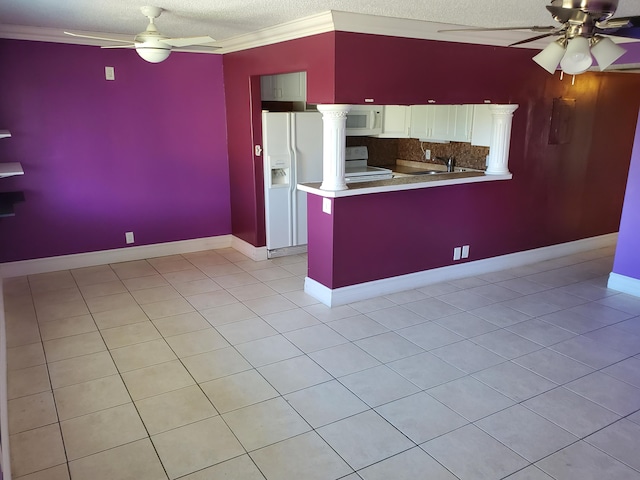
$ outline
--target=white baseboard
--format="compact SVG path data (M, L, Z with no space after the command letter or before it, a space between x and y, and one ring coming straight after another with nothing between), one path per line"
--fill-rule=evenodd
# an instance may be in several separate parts
M155 257L214 249L233 247L232 235L222 235L220 236L210 237L148 245L135 246L117 249L28 260L4 263L0 264L0 278L5 278L79 268L151 258Z
M232 239L231 247L255 261L267 260L267 247L256 247L249 243L237 237L233 236Z
M2 279L0 277L0 459L2 470L2 477L6 480L11 480L10 452L8 422L8 405L7 376L6 339L6 331L4 311Z
M591 250L616 245L618 233L604 235L521 252L418 272L349 286L331 289L309 277L305 278L304 291L327 306L338 306L379 296L417 288L427 285L470 276L475 276L543 261Z
M608 280L607 287L614 290L624 293L640 297L640 280L632 277L626 276L611 272Z

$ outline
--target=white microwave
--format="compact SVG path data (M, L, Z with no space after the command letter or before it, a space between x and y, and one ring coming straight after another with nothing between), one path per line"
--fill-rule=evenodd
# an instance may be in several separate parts
M353 105L347 114L346 121L346 136L361 136L376 135L382 133L383 110L381 106L365 105Z

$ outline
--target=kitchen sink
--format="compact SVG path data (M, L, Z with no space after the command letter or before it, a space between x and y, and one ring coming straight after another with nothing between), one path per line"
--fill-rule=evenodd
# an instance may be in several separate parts
M414 175L426 175L439 174L452 173L450 172L439 170L423 170L421 171L412 172L409 174Z

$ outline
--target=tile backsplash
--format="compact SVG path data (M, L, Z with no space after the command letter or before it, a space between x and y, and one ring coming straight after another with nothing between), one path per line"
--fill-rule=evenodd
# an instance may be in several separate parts
M346 146L367 146L369 150L369 165L389 167L395 165L397 159L421 162L436 163L435 157L439 156L444 157L455 156L457 166L485 170L486 157L489 153L489 147L474 146L469 143L454 142L446 143L440 143L422 142L416 139L384 139L372 137L347 137ZM425 160L423 150L431 150L431 160Z
M356 136L354 137L346 137L346 146L367 146L369 153L368 165L373 166L383 166L387 167L395 164L398 152L398 145L399 139L387 139L362 136Z

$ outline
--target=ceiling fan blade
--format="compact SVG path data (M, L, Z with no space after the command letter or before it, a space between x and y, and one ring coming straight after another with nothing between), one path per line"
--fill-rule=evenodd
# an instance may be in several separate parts
M625 28L615 29L598 29L597 32L608 36L616 37L620 37L640 39L640 26L636 27Z
M640 26L640 16L636 16L632 17L625 17L613 18L603 22L597 24L598 28L603 29L610 29L625 28L636 27Z
M483 28L464 28L450 29L438 30L439 33L444 32L454 32L471 31L469 32L478 31L499 31L522 30L530 30L536 32L546 32L554 30L557 30L557 27L551 26L527 26L525 27L499 27L493 28L489 27Z
M71 36L82 38L98 40L105 41L114 42L125 43L129 43L132 41L130 40L126 40L111 38L101 37L76 33L64 31L64 34Z
M558 30L556 31L547 33L533 37L513 43L508 45L509 47L523 44L535 41L540 39L559 34L562 30Z
M106 49L135 49L137 45L133 44L128 44L130 45L126 45L108 46L102 46L99 48Z
M195 37L173 38L163 39L163 42L171 46L176 47L184 47L194 45L198 45L208 43L216 41L209 36L197 36Z

